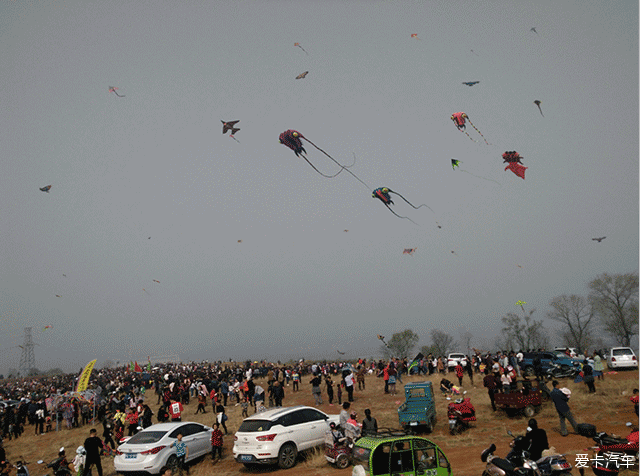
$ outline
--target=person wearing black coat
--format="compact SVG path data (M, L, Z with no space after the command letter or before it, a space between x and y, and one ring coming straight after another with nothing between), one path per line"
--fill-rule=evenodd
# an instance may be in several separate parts
M545 430L538 428L537 419L531 418L528 423L527 433L525 436L529 450L531 459L535 461L540 459L543 451L550 448L549 447L547 436Z

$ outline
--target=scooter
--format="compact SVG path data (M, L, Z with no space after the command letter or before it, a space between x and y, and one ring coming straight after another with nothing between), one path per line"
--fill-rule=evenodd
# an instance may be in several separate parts
M639 449L638 436L638 428L629 422L627 426L632 428L632 433L625 438L607 434L606 432L596 432L595 426L584 424L579 425L578 431L582 436L591 437L597 446L589 448L593 453L590 458L592 470L596 476L617 476L621 469L630 469L636 472L638 471L638 453ZM580 468L581 476L584 470Z
M564 454L556 454L543 457L538 460L537 463L541 476L570 476L572 467L570 463L566 459Z
M514 437L511 431L506 432L514 438L511 444L513 448L510 452L507 459L503 459L496 456L493 453L496 449L495 443L481 453L481 461L488 464L483 472L482 476L542 476L536 462L530 459L529 452L524 449L524 437L520 436Z
M469 398L459 398L449 404L447 410L449 423L450 433L454 435L470 427L470 422L476 421L475 409L471 403Z

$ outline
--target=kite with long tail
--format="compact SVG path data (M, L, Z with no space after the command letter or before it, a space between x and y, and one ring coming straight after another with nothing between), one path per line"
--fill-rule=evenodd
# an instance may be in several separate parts
M406 219L410 221L415 224L414 221L407 217L398 215L390 206L394 204L391 198L390 194L394 194L397 195L413 208L416 209L423 207L429 208L433 213L433 211L428 205L424 204L417 206L414 205L410 202L404 197L400 194L392 190L387 187L381 187L374 190L371 196L380 200L388 208L391 213L400 218Z
M384 341L385 337L379 334L378 333L377 338L382 341L383 344L388 348L389 348L389 345Z
M534 100L534 104L536 104L539 109L539 110L541 114L543 118L544 116L541 109L541 102L543 101L538 100Z
M119 89L119 88L111 86L109 86L109 90L110 94L112 92L117 96L122 98L123 97L127 97L124 95L120 95L115 91Z
M312 142L307 138L297 131L290 129L280 134L279 139L280 143L288 147L293 150L296 156L304 158L311 167L319 174L326 178L333 178L340 174L344 169L369 189L368 185L353 173L349 168L355 164L355 156L354 159L354 164L348 165L343 165L337 161L326 152ZM321 172L310 162L306 155L307 153L302 143L301 139L304 139L312 145L340 167L339 171L332 175L328 175Z
M459 168L460 164L462 163L460 160L456 159L451 159L451 164L454 171L457 169L462 172L468 173L469 175L489 181L491 181L499 185L500 185L500 183L492 179L491 179L474 174L464 169Z
M474 142L478 142L468 134L466 130L466 121L468 121L471 125L482 138L487 145L491 145L486 139L476 126L471 121L466 113L462 112L457 112L451 115L451 119L454 123L459 131L463 132Z
M528 304L527 303L521 300L518 300L515 304L516 306L520 306L523 311L525 313L524 304Z
M304 51L304 48L297 42L293 44L295 45L293 46L297 46L298 47L308 55L308 51L307 53L305 49Z

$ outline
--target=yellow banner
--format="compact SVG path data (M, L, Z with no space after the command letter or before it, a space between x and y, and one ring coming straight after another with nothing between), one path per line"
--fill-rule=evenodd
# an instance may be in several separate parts
M90 376L94 367L96 363L97 359L96 359L89 362L85 367L80 375L76 389L76 392L82 392L86 390L88 386Z

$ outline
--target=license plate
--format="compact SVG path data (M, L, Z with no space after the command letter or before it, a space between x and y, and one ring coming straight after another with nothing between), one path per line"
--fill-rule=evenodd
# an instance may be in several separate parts
M134 459L138 456L137 455L136 453L128 453L127 455L126 453L125 459Z
M449 422L451 424L455 424L456 422L456 420L454 419L450 419Z
M418 424L418 422L410 422L410 426L417 426Z
M240 455L240 460L244 462L249 462L253 460L253 456L251 455Z

